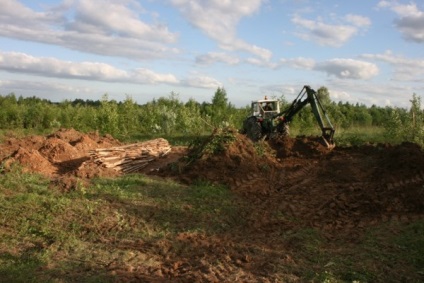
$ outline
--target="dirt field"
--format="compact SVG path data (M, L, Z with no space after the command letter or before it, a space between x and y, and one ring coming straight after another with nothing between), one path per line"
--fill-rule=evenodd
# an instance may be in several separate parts
M303 220L298 225L308 225L322 229L330 239L334 235L346 234L353 239L360 234L362 229L369 226L390 221L401 221L405 223L424 218L424 152L417 144L405 143L395 146L384 144L345 148L339 147L329 151L321 142L319 137L307 137L289 138L272 143L263 143L260 150L243 136L237 134L236 140L221 153L212 155L206 154L187 166L180 165L180 173L175 174L175 170L165 170L162 175L175 177L182 182L189 183L199 178L218 183L230 185L232 190L245 198L249 198L256 213L263 215L263 222L257 224L258 228L268 230L274 225L292 225L292 221L281 219L276 224L266 214L280 210L283 214Z
M157 177L172 178L186 185L199 180L228 185L237 196L251 204L251 211L242 216L249 224L249 228L228 241L242 240L248 233L248 238L267 243L269 250L275 248L272 238L274 232L284 227L288 230L297 227L312 227L318 229L328 239L344 237L353 243L359 239L367 228L385 223L396 222L407 223L424 218L424 151L418 146L409 142L394 146L389 144L367 145L356 147L337 147L329 152L320 142L319 138L313 137L288 138L274 143L263 142L255 145L240 134L233 133L234 139L228 142L225 147L215 152L206 149L209 141L194 148L174 147L167 156L152 163L139 172ZM103 137L96 134L83 134L71 129L63 129L47 137L35 136L22 139L10 138L0 145L0 158L8 167L18 161L27 170L48 176L65 190L71 190L77 179L88 180L95 176L118 176L117 172L95 165L88 157L88 150L122 144L109 136ZM209 247L210 254L222 259L228 251L222 248L225 244L199 238L182 240ZM230 258L240 258L240 265L250 266L251 262L247 257L229 253ZM183 270L176 268L166 278L178 277ZM198 270L199 274L192 275L192 279L205 279L200 275L204 271ZM200 263L190 262L193 269ZM225 269L219 275L225 279ZM276 217L276 212L281 212L281 217Z

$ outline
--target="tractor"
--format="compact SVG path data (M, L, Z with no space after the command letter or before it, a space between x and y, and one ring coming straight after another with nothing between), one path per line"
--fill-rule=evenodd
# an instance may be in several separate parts
M297 97L287 109L280 111L280 104L279 100L265 98L261 100L252 101L251 106L251 115L243 121L243 127L241 132L255 142L261 140L282 138L289 135L289 125L296 114L308 104L310 104L313 113L321 129L323 141L326 146L331 149L335 146L333 139L335 130L328 117L325 110L316 93L310 86L305 85L299 93Z

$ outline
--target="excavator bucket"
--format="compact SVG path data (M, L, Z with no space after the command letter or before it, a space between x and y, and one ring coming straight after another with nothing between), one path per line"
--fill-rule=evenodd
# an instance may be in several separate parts
M334 149L335 148L335 144L334 141L331 141L327 140L323 135L322 138L325 146L330 150Z
M332 128L323 128L322 131L322 138L325 146L330 150L334 149L335 145L333 138L335 130Z

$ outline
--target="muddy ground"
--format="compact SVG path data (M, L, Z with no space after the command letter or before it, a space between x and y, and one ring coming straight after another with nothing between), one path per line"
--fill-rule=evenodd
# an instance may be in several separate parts
M360 237L366 228L388 222L397 222L408 223L424 218L424 152L417 144L405 143L399 145L373 144L356 147L336 147L329 151L320 141L319 137L306 137L288 138L278 141L254 144L243 136L233 131L233 139L222 148L213 152L206 150L208 141L193 148L181 147L173 147L171 152L165 157L150 163L141 173L163 178L172 178L184 184L189 184L195 181L203 180L213 183L227 185L237 195L250 201L253 213L249 216L258 235L272 235L275 228L285 226L289 229L295 225L319 229L329 239L344 236L354 242ZM48 136L33 136L20 139L10 138L0 144L0 159L7 167L18 161L27 171L42 173L65 190L72 190L76 180L89 180L93 177L103 177L119 176L118 172L93 164L87 154L92 149L121 145L119 141L110 136L100 136L94 133L87 135L71 129L62 129ZM281 211L282 217L277 219L274 215L276 211ZM295 224L293 218L300 219Z

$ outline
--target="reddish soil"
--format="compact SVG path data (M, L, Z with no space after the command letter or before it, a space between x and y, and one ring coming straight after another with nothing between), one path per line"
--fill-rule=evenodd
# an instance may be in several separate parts
M173 147L171 152L165 157L152 162L139 173L173 178L187 184L200 180L227 185L235 192L254 201L257 207L272 207L285 211L289 210L293 216L302 218L313 226L334 229L341 227L348 233L346 227L356 229L367 224L396 219L406 221L422 217L424 209L424 152L418 145L407 143L393 146L387 144L369 145L358 147L337 147L330 151L322 144L319 137L306 137L288 138L270 143L264 142L255 145L243 135L233 133L236 139L218 153L199 152L209 141L189 151L186 147ZM10 138L0 145L0 160L8 167L17 162L21 164L25 170L39 173L51 178L68 190L73 188L77 180L88 180L94 177L112 177L120 174L116 171L99 166L89 159L89 150L122 145L119 141L108 135L102 137L97 133L84 134L72 129L62 129L48 136L30 136L22 139Z
M173 147L171 152L164 158L156 160L143 169L140 173L175 179L182 183L189 184L200 180L229 186L235 194L251 203L252 210L251 214L241 216L248 221L252 221L257 235L271 235L276 227L285 226L288 230L293 225L318 228L328 239L344 235L354 243L367 227L393 221L406 223L424 218L424 151L417 144L405 143L399 145L379 144L356 147L336 147L332 150L328 150L317 137L288 138L284 140L254 144L244 136L234 132L235 140L227 144L223 150L213 153L202 150L202 145L205 149L208 141L196 148L190 150L185 147ZM0 160L4 161L7 167L16 162L22 164L26 170L40 173L51 178L68 190L73 188L77 179L88 180L95 176L117 176L117 172L100 167L89 160L88 151L92 149L120 145L121 143L109 136L102 137L97 134L83 134L74 130L63 129L46 137L34 136L21 139L11 138L0 144ZM275 217L277 211L281 211L281 217ZM300 220L294 224L293 219Z
M97 133L84 134L73 129L61 129L56 132L47 136L30 136L20 139L13 137L6 139L3 144L0 144L0 161L5 164L6 170L15 163L19 163L25 171L39 173L47 177L51 178L53 182L60 184L66 190L73 189L78 179L88 179L94 177L109 177L118 175L116 171L100 167L91 162L89 156L89 151L98 148L104 148L121 145L121 143L109 135L101 136Z

